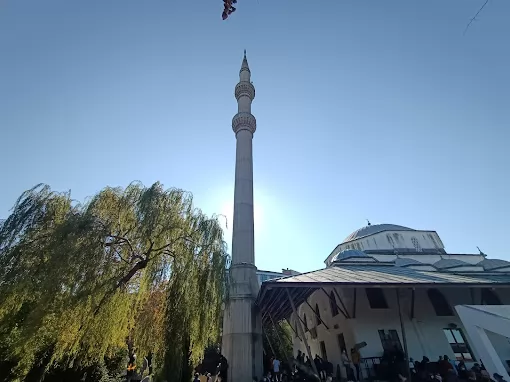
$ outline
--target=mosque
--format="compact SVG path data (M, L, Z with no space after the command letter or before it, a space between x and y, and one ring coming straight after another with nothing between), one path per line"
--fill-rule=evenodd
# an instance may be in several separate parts
M375 372L385 350L399 349L410 358L420 361L424 355L433 361L446 354L451 359L465 362L468 366L482 360L488 371L506 375L510 368L510 262L486 257L485 253L471 254L447 253L437 231L420 230L393 224L369 224L347 236L327 257L324 269L263 282L257 300L266 324L286 319L294 331L293 344L295 356L298 350L311 358L317 355L332 362L342 372L341 351L357 347L362 358L361 368L365 377L376 377Z
M263 346L263 326L286 320L294 332L293 342L294 357L299 349L311 359L318 355L332 363L345 376L341 360L341 351L358 348L362 359L363 376L383 380L376 374L384 351L399 349L406 357L420 360L425 356L434 361L445 355L454 360L464 361L467 366L482 361L489 372L507 376L510 366L510 262L486 257L485 253L469 254L447 253L437 231L416 229L392 224L370 224L353 232L325 258L325 268L302 274L287 270L289 274L278 278L278 272L258 271L255 265L253 191L253 139L257 126L255 117L251 114L255 91L245 51L234 93L239 108L231 121L236 140L234 204L232 246L232 259L229 271L229 291L223 315L222 352L228 362L228 381L249 381L262 374Z

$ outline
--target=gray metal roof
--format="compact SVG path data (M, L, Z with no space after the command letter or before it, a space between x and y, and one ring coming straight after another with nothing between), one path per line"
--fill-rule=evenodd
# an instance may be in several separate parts
M439 269L445 269L458 267L469 266L473 266L473 265L463 261L455 259L442 259L431 265Z
M378 263L373 265L365 263L361 265L339 265L295 276L291 276L273 280L269 280L263 283L257 299L257 304L261 310L264 320L268 322L272 319L278 321L289 317L292 312L288 297L290 293L296 306L300 305L313 293L322 289L327 293L324 289L337 286L354 287L377 287L398 288L421 287L425 288L432 287L462 287L475 286L479 287L510 286L510 275L498 277L477 275L467 276L443 272L427 271L421 271L392 265L382 265Z
M390 224L377 224L375 225L369 225L361 228L355 231L348 236L343 242L344 243L363 237L385 231L416 231L410 228L398 225Z
M382 265L379 263L375 265L368 264L356 265L335 266L295 276L282 278L269 283L273 286L289 286L292 284L338 284L375 285L388 286L393 285L397 286L405 284L412 285L418 284L433 285L442 284L446 286L450 284L493 284L498 283L482 278L464 276L448 273L429 271L425 271L393 266L395 265Z
M431 266L430 264L426 264L414 259L408 258L397 258L395 261L395 265L397 266L404 267L412 265L421 266Z
M350 259L359 258L365 258L370 261L375 261L375 259L367 254L360 250L356 250L348 249L350 250L345 250L335 255L332 261L335 262L339 262Z
M484 260L477 264L478 265L482 266L485 270L494 270L496 269L510 267L510 262L504 260L498 259L484 259Z

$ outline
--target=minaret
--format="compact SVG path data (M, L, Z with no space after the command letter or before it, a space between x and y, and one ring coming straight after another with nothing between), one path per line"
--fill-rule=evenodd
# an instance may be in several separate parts
M229 365L228 382L239 382L252 381L254 376L261 379L263 370L262 349L262 329L260 315L254 303L259 290L254 259L254 220L252 143L253 135L256 129L256 119L251 113L251 103L255 96L255 89L250 80L251 73L248 64L245 50L240 73L240 80L235 89L235 94L238 104L238 113L233 117L232 127L236 137L236 154L232 253L229 283L229 296L224 313L222 345L222 353L226 358Z

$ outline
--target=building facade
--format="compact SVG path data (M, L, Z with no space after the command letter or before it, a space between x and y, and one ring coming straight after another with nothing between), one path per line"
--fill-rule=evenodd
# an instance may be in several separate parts
M485 254L448 254L439 236L435 231L424 231L388 224L366 226L354 232L335 248L325 260L325 269L263 283L258 302L267 313L276 319L287 319L294 330L294 348L312 356L319 355L341 368L341 351L359 346L364 363L365 374L374 372L371 363L378 363L385 350L400 349L411 358L420 361L424 355L433 361L445 355L454 360L464 360L467 365L481 361L481 352L473 344L455 308L461 306L510 305L510 262L487 258ZM487 331L487 336L505 369L510 370L510 340L503 335Z

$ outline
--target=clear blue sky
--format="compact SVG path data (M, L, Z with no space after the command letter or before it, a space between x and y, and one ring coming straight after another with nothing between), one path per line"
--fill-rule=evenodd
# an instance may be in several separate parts
M258 268L277 270L287 266L303 272L318 268L333 248L368 219L374 223L390 223L438 231L450 253L475 253L477 245L492 257L510 259L508 243L510 179L510 50L510 1L492 0L464 36L466 24L484 0L347 0L297 1L239 0L237 12L227 22L221 22L222 1L104 0L5 0L0 2L0 158L1 162L0 217L6 217L19 193L42 181L57 190L71 190L75 199L83 200L107 185L124 186L134 179L149 185L155 181L193 191L198 206L209 212L228 212L233 195L235 140L230 121L236 110L234 92L244 48L247 52L257 95L252 108L259 124L254 139L255 194L257 207L256 260Z

